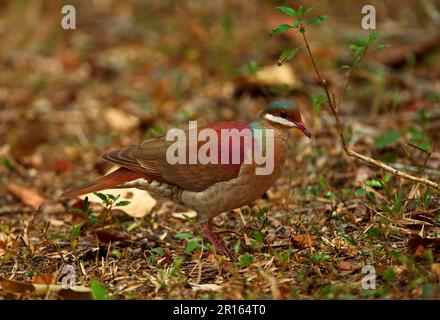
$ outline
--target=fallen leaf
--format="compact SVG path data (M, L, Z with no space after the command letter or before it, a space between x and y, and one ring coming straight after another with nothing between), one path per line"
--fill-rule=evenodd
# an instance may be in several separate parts
M419 245L415 251L415 255L416 257L420 257L424 256L425 252L425 249L423 245Z
M119 189L111 189L102 191L103 194L111 194L115 196L121 195L116 202L128 201L130 203L124 206L118 207L114 207L126 213L130 216L136 218L142 218L151 211L156 204L156 200L152 197L150 195L147 191L133 188L123 188ZM92 193L79 197L84 200L87 196L90 202L95 202L102 203L102 201L99 197Z
M22 186L13 182L9 182L7 185L7 190L16 197L19 198L22 203L33 208L37 208L46 203L47 203L47 199L44 198L39 192L39 191L33 188Z
M299 248L303 249L307 247L311 247L316 239L316 236L304 235L298 235L296 236L292 236L292 240L294 245Z
M60 285L56 284L35 284L28 283L12 280L5 278L0 278L0 285L2 289L6 291L11 293L22 294L27 292L35 294L39 296L44 296L49 292L56 293L60 298L65 299L85 300L91 299L91 289L83 286L76 286L72 288L66 289Z
M64 172L73 170L75 167L75 166L72 162L65 160L57 160L53 162L52 166L56 172Z
M431 248L435 250L439 250L440 248L440 238L423 238L417 235L409 240L408 241L407 245L410 252L417 253L417 250L422 250L418 247L422 246L425 248Z
M194 284L192 285L192 289L194 292L201 291L219 291L221 288L222 287L216 284Z
M112 130L120 132L121 131L128 131L138 126L140 121L135 117L121 110L114 108L107 108L104 113L104 119Z
M54 281L53 273L46 273L44 274L38 274L32 282L34 284L41 284L48 285L53 283Z
M126 243L130 241L128 237L123 235L112 233L109 232L101 229L102 230L96 230L95 232L98 238L101 242L109 243L110 242L117 242L117 241Z
M357 264L347 261L343 260L345 261L341 261L339 265L339 269L342 271L353 271L359 268Z
M284 64L280 66L275 65L269 66L264 67L256 73L255 77L258 82L265 85L287 85L293 87L299 87L299 82L294 73L292 68L288 64Z
M0 278L0 285L2 289L8 292L13 293L20 293L31 292L35 291L35 287L31 284L18 281L12 280L5 278Z
M436 275L438 280L440 281L440 263L434 263L432 264L431 265L431 269Z
M180 212L172 213L172 216L179 219L186 220L186 217L190 218L194 218L197 217L197 212L191 210L191 211L184 212Z

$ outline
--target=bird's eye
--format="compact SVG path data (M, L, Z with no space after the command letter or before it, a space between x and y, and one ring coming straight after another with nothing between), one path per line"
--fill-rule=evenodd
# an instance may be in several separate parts
M287 115L287 111L283 110L281 111L280 112L280 116L283 118L287 118L288 114Z

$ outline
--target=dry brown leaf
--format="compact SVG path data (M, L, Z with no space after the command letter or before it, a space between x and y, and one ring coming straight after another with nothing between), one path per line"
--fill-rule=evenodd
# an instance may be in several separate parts
M343 260L345 261L341 261L339 265L339 269L342 271L353 271L359 268L357 264L347 261Z
M304 235L298 235L296 236L292 236L292 241L295 246L302 249L312 246L317 237L316 236Z
M439 250L440 248L440 238L423 238L417 235L409 240L408 241L407 245L410 252L415 252L415 254L417 250L422 250L418 248L421 246L425 248L432 248L435 250Z
M42 196L39 191L34 188L26 187L27 186L22 186L13 182L9 182L7 185L7 190L16 197L19 198L22 203L33 208L37 208L46 203L47 203L47 199Z
M59 298L66 299L91 299L91 289L83 286L75 286L74 288L66 289L60 285L56 284L33 284L12 280L5 278L0 278L0 285L2 289L6 291L11 293L22 294L27 292L42 296L46 295L49 291L57 294Z
M96 230L95 232L99 240L100 241L105 243L114 242L122 242L126 243L131 242L128 237L122 234L111 233L105 230L101 230L103 229L99 230Z
M120 132L123 131L128 131L138 126L140 121L135 117L121 110L114 108L107 108L104 112L104 118L105 120L112 130Z
M431 269L436 275L438 280L440 281L440 263L434 263L432 264L431 265Z
M418 257L423 257L425 253L425 249L423 245L419 245L415 251L415 256Z
M12 280L5 278L0 278L0 285L2 289L8 292L13 293L20 293L31 292L35 291L35 287L31 284L18 281Z

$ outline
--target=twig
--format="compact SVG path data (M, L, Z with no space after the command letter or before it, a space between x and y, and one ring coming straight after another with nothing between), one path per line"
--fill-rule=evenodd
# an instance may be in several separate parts
M345 140L343 126L340 120L339 109L340 104L345 96L345 93L351 81L353 73L353 68L352 70L343 95L338 104L336 102L335 96L331 97L326 80L322 78L316 64L307 39L304 26L300 26L300 30L303 36L304 41L318 79L326 94L329 105L333 115L335 118L339 136L344 152L349 156L368 163L402 178L408 180L427 185L440 191L440 186L439 184L427 179L414 176L398 170L392 167L372 158L358 153L348 147ZM362 57L363 57L368 48L365 48Z

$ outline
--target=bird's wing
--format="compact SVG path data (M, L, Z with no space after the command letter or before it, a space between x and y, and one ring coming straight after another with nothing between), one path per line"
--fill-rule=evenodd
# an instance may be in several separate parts
M235 132L231 130L230 134L235 136L243 134L245 132L253 139L249 124L242 122L226 122L198 128L197 131L208 128L213 130L217 134L218 140L218 148L217 163L200 164L197 159L197 164L189 164L188 157L190 152L198 152L202 146L206 143L205 141L197 142L197 147L189 150L189 139L190 131L185 131L186 151L186 163L170 164L166 156L169 149L176 141L167 141L165 136L158 137L153 139L146 140L137 145L132 146L121 149L108 152L103 155L104 159L120 165L125 168L145 175L158 181L176 185L186 190L199 192L204 190L218 182L230 180L238 176L244 157L244 139L239 139L240 143L237 150L233 150L232 138L229 141L229 155L228 164L221 164L221 158L222 150L225 150L225 140L221 138L220 134L222 129L237 129ZM232 155L235 151L240 153L240 158L238 163L232 164ZM247 131L241 131L244 129L248 129Z

